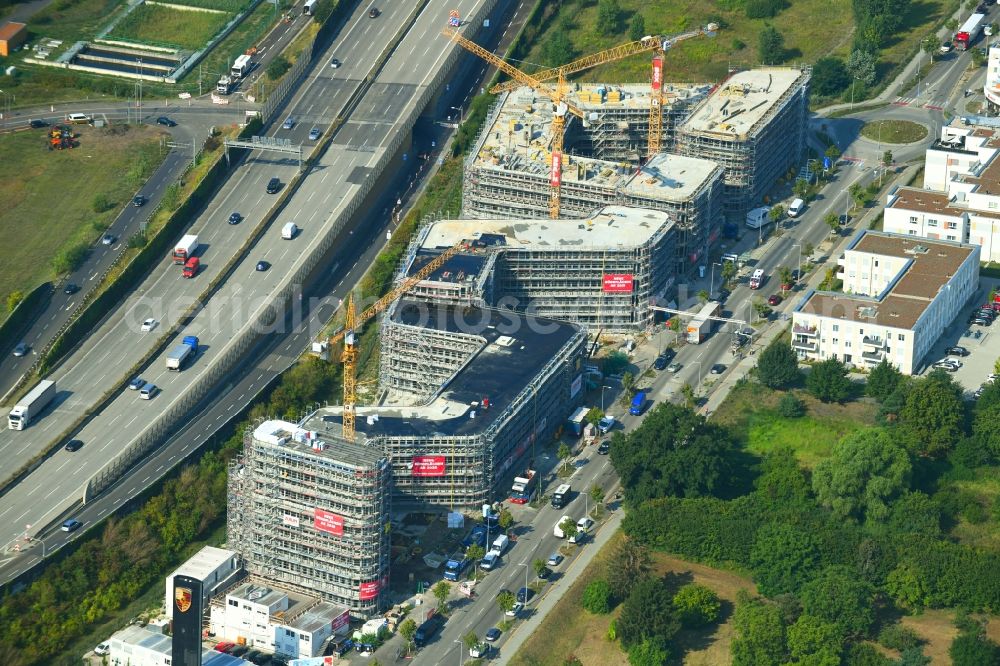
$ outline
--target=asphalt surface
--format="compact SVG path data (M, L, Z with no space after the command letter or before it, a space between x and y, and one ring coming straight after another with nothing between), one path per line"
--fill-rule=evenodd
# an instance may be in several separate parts
M199 335L206 350L182 373L167 372L162 353L151 362L142 375L163 389L154 400L140 402L135 392L123 391L77 435L86 444L75 454L59 451L4 497L0 509L5 526L0 542L9 544L25 531L24 525L46 523L77 499L87 478L104 465L191 381L254 312L264 294L274 289L300 258L305 245L358 188L355 180L378 159L378 151L393 136L394 122L450 51L447 43L428 49L441 26L442 8L431 5L420 16L396 52L409 54L406 66L390 61L330 148L277 221L233 275L181 333ZM106 385L115 386L121 379L120 372L154 346L157 334L138 334L138 325L147 315L161 319L160 330L177 319L180 308L198 290L191 285L210 277L271 203L263 184L275 174L285 183L297 167L285 160L265 155L252 158L239 168L191 228L202 238L203 273L193 280L182 280L168 258L60 371L58 405L25 431L7 435L32 434L32 441L45 437L47 424L63 425L72 419L67 413L91 401ZM276 129L271 133L301 140L313 125L333 118L387 41L378 35L396 32L410 10L386 8L378 19L369 19L365 9L354 16L321 64L345 50L355 55L339 68L317 67L291 102L289 114L298 120L291 130ZM279 239L280 225L293 219L303 231L292 242ZM356 269L363 258L356 253L334 262L331 271ZM296 355L316 331L311 331L297 347L287 343L280 351ZM224 222L234 209L248 219L232 227ZM0 447L5 445L12 456L25 454L9 441L0 440ZM272 263L270 271L257 272L252 268L260 259ZM370 228L362 230L372 244L384 237ZM248 400L267 380L261 376L252 393L235 397ZM414 54L431 59L421 67L414 67ZM466 15L477 3L467 2L458 7Z

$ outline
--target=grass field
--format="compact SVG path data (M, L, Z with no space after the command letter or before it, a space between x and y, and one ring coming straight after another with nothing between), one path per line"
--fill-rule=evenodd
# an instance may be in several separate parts
M247 48L256 43L275 21L274 5L263 2L231 32L205 57L200 68L194 68L182 80L183 84L197 83L199 72L202 72L206 89L213 88L219 77L227 73L233 60L245 52Z
M218 10L237 14L250 4L249 0L170 0L170 4L182 5L201 8Z
M89 38L110 22L125 5L124 0L57 0L37 13L29 22L29 31L34 34L72 42L77 40Z
M768 390L757 384L751 383L735 388L714 413L712 419L729 427L751 452L759 454L784 446L794 449L800 462L809 468L829 456L833 446L841 437L864 426L875 424L875 407L869 403L856 401L841 405L821 403L802 391L795 393L807 406L806 415L797 419L785 419L777 414L776 407L782 393Z
M222 13L180 10L160 5L143 4L135 9L108 34L107 38L158 45L166 45L193 50L204 47L207 43L233 16L228 13Z
M90 127L79 127L79 148L51 152L46 149L44 135L40 130L0 135L0 153L6 157L0 163L0 201L5 202L0 212L0 228L11 247L17 247L16 260L0 262L0 300L14 290L26 291L53 277L52 259L61 248L84 242L95 242L101 228L113 219L135 191L135 179L128 174L140 163L151 169L160 163L159 131L147 126L116 135ZM102 193L116 206L100 214L92 212L92 202L96 193Z
M893 144L903 144L912 143L923 140L927 135L928 131L925 126L911 121L901 120L882 120L868 123L861 128L861 134L868 139Z
M607 640L606 635L611 622L618 614L619 610L607 615L592 615L581 607L583 590L590 581L602 577L613 544L622 536L620 531L607 544L561 599L556 611L550 613L510 662L514 666L560 666L570 654L574 654L585 664L598 664L610 666L625 666L628 662L618 643ZM653 553L655 576L675 575L679 583L696 582L714 590L723 601L722 622L705 630L680 632L676 644L677 648L684 651L683 663L692 666L714 666L729 663L729 648L733 633L731 618L737 592L741 589L756 590L751 580L738 574L691 563L660 553Z
M617 35L605 36L596 34L597 2L565 2L548 30L561 25L568 29L569 38L576 50L574 57L595 52L626 41L628 24L636 13L642 13L647 34L672 35L695 29L714 20L724 26L714 38L697 37L679 44L667 53L664 81L720 81L730 69L756 66L761 62L757 50L760 33L768 22L783 34L787 53L785 64L810 63L825 55L847 56L851 49L854 27L850 0L800 0L787 6L778 16L767 20L746 18L742 2L678 0L619 0L623 13L622 29ZM881 77L890 72L905 58L910 57L917 44L945 14L956 6L955 0L924 0L911 3L904 19L905 26L883 52L878 68ZM576 76L577 80L616 83L650 80L649 57L635 56L623 61L602 66ZM562 64L545 62L542 39L532 47L522 64L529 71L537 66Z

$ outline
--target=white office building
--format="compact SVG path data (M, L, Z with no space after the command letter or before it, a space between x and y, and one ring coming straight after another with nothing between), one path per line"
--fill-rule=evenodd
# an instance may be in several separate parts
M231 584L242 575L241 558L236 551L207 546L200 550L165 578L165 612L168 618L173 618L174 577L179 575L188 576L201 581L203 586L203 607L207 610L209 601L218 591Z
M872 231L861 231L838 261L843 282L843 292L810 291L793 312L792 346L800 359L814 361L836 358L850 366L869 370L885 358L905 374L912 374L920 367L928 351L978 289L979 248L975 245L911 237Z
M171 637L152 625L145 627L136 625L132 625L115 633L109 640L108 665L113 666L171 666ZM205 649L202 654L202 666L245 666L246 662L237 657L210 649Z

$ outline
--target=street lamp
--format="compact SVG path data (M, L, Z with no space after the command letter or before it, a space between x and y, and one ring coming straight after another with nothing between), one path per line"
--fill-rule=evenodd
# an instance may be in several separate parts
M462 665L463 651L462 645L463 645L461 640L456 639L454 642L458 644L458 654L459 658L458 662L460 666Z
M461 125L463 121L464 117L464 109L459 107L450 106L449 109L459 111L460 116L459 125Z
M717 262L712 262L710 273L710 287L709 294L710 300L714 293L714 269L716 265L722 268L722 264Z
M603 387L602 385L601 398L601 410L603 415L604 409L604 394L605 390L610 389L613 387L604 385Z
M526 560L520 564L525 567L525 583L524 587L525 591L523 604L526 606L528 598L528 569L529 563L528 559L524 559Z
M16 97L14 94L6 92L7 91L0 90L0 94L4 94L5 105L4 103L5 110L5 114L9 115L11 111L12 102L16 102Z
M698 372L698 386L700 387L702 380L702 371L703 373L702 361L698 360L699 361L692 361L692 364L697 364L699 369Z
M797 268L796 281L800 281L802 277L801 266L801 258L802 248L801 244L795 244L792 248L798 248L798 261Z

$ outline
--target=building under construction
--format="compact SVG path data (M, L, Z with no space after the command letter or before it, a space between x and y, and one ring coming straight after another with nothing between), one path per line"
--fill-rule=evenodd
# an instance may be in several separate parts
M275 585L313 595L349 609L353 617L366 618L381 610L387 597L389 561L390 464L380 448L364 446L321 435L285 421L268 420L245 432L244 454L230 465L228 481L228 526L230 547L241 554L248 574Z
M638 165L639 156L645 154L648 132L650 95L635 86L624 88L584 87L570 99L588 115L586 123L571 115L567 124L560 190L560 213L562 217L583 218L608 205L619 205L668 212L678 228L677 261L674 265L681 273L691 269L718 234L721 223L722 184L723 174L720 166L707 160L666 153L657 154L640 169ZM463 217L483 219L537 219L549 217L552 109L549 101L524 87L500 96L466 162L463 187ZM670 142L675 124L696 100L703 99L708 86L684 88L669 87L668 104L664 105L665 144Z
M510 477L531 466L537 442L548 439L583 395L582 360L586 345L586 333L576 325L505 310L403 299L396 301L385 314L380 327L380 382L384 397L377 406L357 406L356 436L369 449L391 459L394 506L421 507L434 506L467 507L508 497ZM341 435L343 407L323 407L305 420L302 426L322 438Z
M725 172L724 212L730 220L741 221L747 210L760 201L780 176L801 164L806 146L810 72L795 68L760 68L736 73L702 102L677 130L674 150L684 155L703 158L721 165Z
M461 241L468 240L469 250L458 254L409 291L412 297L429 301L505 308L578 324L593 333L626 333L644 330L652 321L651 302L668 297L676 282L677 227L667 213L652 210L610 206L583 220L443 220L429 223L420 230L404 260L404 271L411 276L432 257Z

